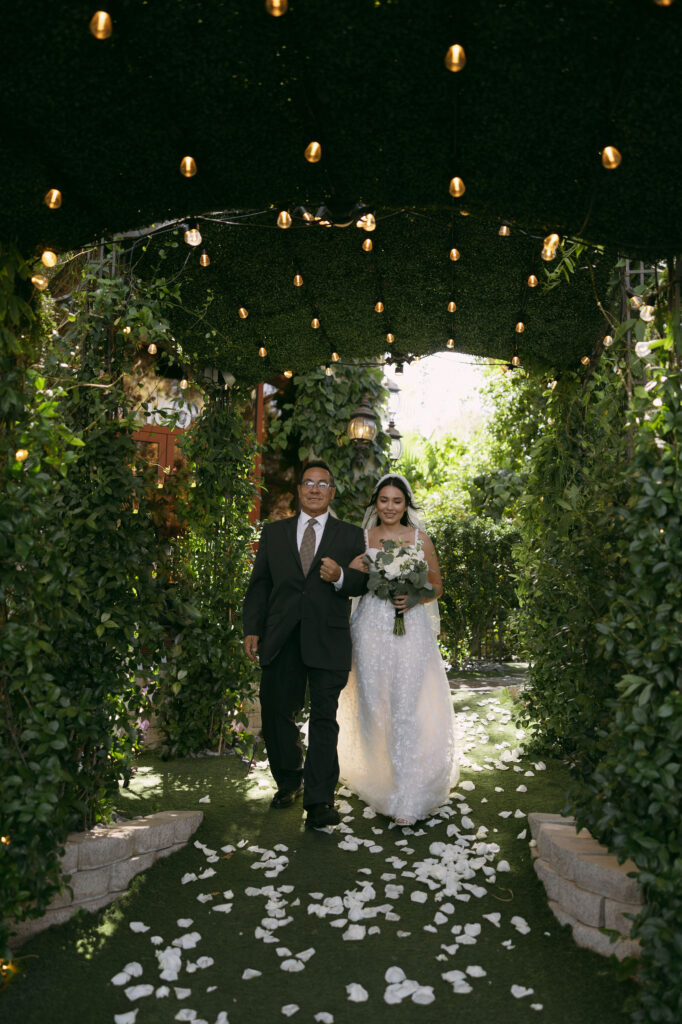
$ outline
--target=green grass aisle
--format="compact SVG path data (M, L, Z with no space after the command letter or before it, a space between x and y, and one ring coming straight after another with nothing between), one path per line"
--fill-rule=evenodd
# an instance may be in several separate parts
M19 951L20 974L0 999L0 1020L20 1024L92 1024L158 1024L179 1020L222 1024L293 1020L362 1024L379 1021L432 1024L465 1018L468 1024L539 1022L550 1024L624 1024L621 1007L628 992L612 963L578 948L552 916L530 862L526 817L528 811L560 811L565 780L561 769L520 758L507 694L460 691L456 697L465 767L448 806L414 829L398 830L350 796L338 796L346 823L332 835L304 832L300 808L268 811L272 786L263 764L245 776L245 766L233 758L203 758L165 763L147 757L129 789L121 793L120 810L129 816L173 808L202 808L206 820L187 848L153 866L121 900L95 915L83 915L34 939Z

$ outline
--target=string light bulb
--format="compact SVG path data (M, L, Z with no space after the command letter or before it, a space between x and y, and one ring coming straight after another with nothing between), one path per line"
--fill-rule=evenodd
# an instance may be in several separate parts
M382 313L384 310L384 305L382 301L378 300L376 303L374 308L376 313Z
M327 377L329 377L333 376L333 370L331 366L332 365L327 364L325 367L325 373Z
M634 310L638 310L643 306L643 301L641 297L637 295L630 296L629 302L630 308Z
M392 344L395 340L395 336L392 332L388 332L386 336L386 340L388 344Z
M448 70L454 73L463 70L466 64L466 56L464 48L459 44L453 44L448 49L444 60L445 66Z
M607 334L604 338L603 341L603 346L606 348L610 347L613 343L613 339L614 340L612 336Z
M322 148L320 143L316 141L311 141L305 149L304 156L307 162L312 163L316 163L321 160L322 152Z
M538 279L535 274L530 274L527 280L528 287L533 288L537 287L538 283Z
M500 237L509 237L511 233L510 226L507 224L502 224L497 232Z
M55 252L49 249L45 249L42 253L41 257L41 261L45 267L50 268L54 267L57 264L58 258Z
M282 210L279 214L277 218L277 226L281 229L289 229L292 225L292 219L288 211Z
M293 285L296 287L301 287L303 284L303 279L302 275L297 273L293 279Z
M200 245L202 241L202 236L197 226L186 230L184 234L184 239L187 244L193 247Z
M197 172L197 167L196 162L193 157L188 155L182 158L180 165L180 173L187 178L193 177Z
M456 300L452 299L448 302L448 304L447 308L449 313L453 313L457 310L457 306L455 301Z
M288 7L288 0L265 0L265 8L267 13L274 17L280 17L287 13Z
M15 455L15 461L22 463L29 457L29 452L26 448L21 448L16 450ZM8 839L6 846L9 842ZM3 841L4 843L4 836Z
M518 355L514 355L512 358L511 362L512 366L516 367L520 366L520 358Z
M458 261L461 257L460 251L456 247L452 247L449 253L449 259L454 262Z
M122 333L126 335L130 334L132 329L130 325L126 325L123 329Z
M455 341L452 337L447 339L447 347L449 350L453 350L455 346Z
M189 385L189 382L187 378L184 378L180 380L179 385L180 389L183 390L187 389Z
M44 275L40 274L35 274L31 276L31 282L37 290L44 291L48 286L48 279Z
M307 223L312 223L315 219L314 215L309 211L303 208L302 216L303 220Z
M267 350L265 346L261 346L258 351L258 353L259 357L263 358L267 357Z
M366 238L362 244L362 249L366 252L371 252L373 248L373 243L371 238Z
M56 188L51 188L45 195L43 201L50 209L57 209L61 207L62 203L62 194L60 190Z
M113 28L111 16L107 11L96 11L92 17L89 24L89 29L91 33L96 39L101 40L109 38L112 34Z
M541 257L546 263L554 259L559 245L560 240L559 235L555 233L552 233L545 237L541 254Z
M641 320L647 323L653 321L654 317L654 306L645 304L641 308L639 314Z
M148 346L147 350L149 354L153 356L153 355L157 354L158 349L156 344L152 342Z
M616 147L612 146L607 146L603 150L601 156L602 166L608 170L614 170L622 163L622 155Z
M205 249L201 253L199 260L200 265L205 268L209 266L211 261L209 256Z
M4 836L0 836L0 844L8 846L11 842L10 836L8 835L2 835Z
M524 332L525 330L525 323L522 321L518 321L515 326L515 332L519 334Z
M287 370L283 371L283 376L288 379L291 379L293 376L293 371L291 370Z
M590 364L590 357L586 355L582 357L580 361L583 366L586 366Z
M675 0L654 0L654 2L657 6L666 7L670 7Z
M311 327L314 329L319 329L320 327L320 322L319 318L315 317L314 317L311 322Z
M460 177L456 176L449 181L449 192L452 197L459 198L466 192L466 187L463 181Z
M335 351L331 353L331 359L333 363L339 362L340 358L339 353Z
M376 228L376 219L372 213L367 213L360 217L356 222L356 227L364 230L368 232L373 232Z
M245 320L249 315L248 311L245 307L241 306L238 309L238 315L240 319Z

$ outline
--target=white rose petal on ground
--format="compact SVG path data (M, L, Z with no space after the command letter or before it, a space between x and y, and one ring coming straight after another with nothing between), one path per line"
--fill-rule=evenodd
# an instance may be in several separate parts
M182 1000L189 997L191 994L191 989L182 987L174 987L174 991L175 995L178 1000Z
M139 1009L136 1009L122 1014L114 1014L114 1020L115 1024L135 1024L136 1017Z
M222 903L224 904L213 905L210 910L221 913L230 913L232 909L233 905L232 903Z
M510 811L503 811L499 812L498 816L505 819L510 816L511 816L512 812Z
M412 902L423 904L428 900L428 894L420 890L416 890L410 893L410 898Z
M162 944L164 940L161 936L155 935L150 938L150 942L154 945L156 946Z
M487 972L481 967L476 965L466 967L466 972L469 976L474 977L482 977L486 976Z
M413 1002L422 1005L427 1005L431 1003L435 1000L434 992L432 986L421 986L412 994L411 998Z
M350 924L342 936L343 939L349 941L358 941L364 939L366 934L366 926L357 924Z
M124 990L127 997L130 1001L132 1001L152 995L154 991L154 986L150 984L140 984L142 985L130 986Z
M523 998L528 996L534 994L534 990L531 988L526 988L522 986L518 985L512 985L510 990L512 995L517 999Z
M207 956L203 956L197 959L196 966L200 969L206 969L214 964L214 958Z
M139 977L142 975L143 971L142 965L138 962L130 962L123 967L123 972L127 973L130 977Z
M517 787L516 792L526 793L527 791L527 787L525 784L521 784Z
M366 989L358 983L351 983L346 985L346 989L348 1001L357 1002L364 1002L368 1000L369 995Z
M526 839L527 835L527 829L523 829L517 836L517 839L523 840Z
M193 919L189 918L179 918L176 923L178 927L183 928L189 928L193 923Z
M498 912L494 912L487 914L485 914L482 916L496 927L500 928L500 922L501 914Z
M514 817L518 819L518 818L522 818L526 817L526 814L521 809L517 808L514 813Z
M305 964L296 958L289 958L284 960L280 964L280 968L285 971L295 973L301 971L305 968Z
M201 798L200 798L198 802L203 804L207 804L211 802L210 795L207 795Z
M334 1024L334 1016L330 1013L325 1011L321 1011L314 1016L314 1021L318 1024Z
M150 930L150 926L146 925L142 922L138 921L134 921L129 924L130 930L136 933L142 933L146 932Z
M197 1015L197 1011L193 1009L189 1008L183 1008L175 1015L174 1019L178 1021L192 1021L196 1019Z
M192 881L197 881L197 874L190 872L185 873L181 879L181 884L186 884Z
M497 872L509 872L511 869L508 861L504 860L499 861L496 867Z
M155 994L156 998L167 998L170 994L170 987L163 985L165 986L160 986L156 989Z
M296 954L296 958L303 962L307 962L316 952L314 948L310 947L303 951Z
M223 1010L219 1013L217 1018L215 1024L229 1024L227 1012Z
M399 983L405 980L406 976L403 970L397 966L392 966L387 969L384 976L385 981L390 984L394 984Z
M198 880L204 880L213 877L216 873L215 869L211 868L207 868L200 874L197 877Z
M121 986L127 984L130 980L130 975L125 972L126 971L121 971L114 976L110 979L112 984L116 986Z
M471 791L475 789L475 784L471 781L465 780L458 783L458 788L465 791Z
M292 1016L299 1011L300 1007L296 1004L291 1003L281 1007L281 1012L284 1016L288 1017Z
M251 980L257 977L262 976L262 972L255 969L247 968L242 972L242 980Z
M523 935L528 934L531 930L525 919L517 915L511 918L511 922L518 932Z
M530 1003L530 1008L536 1011L541 1011L543 1008L543 1004L535 1003L531 1004Z

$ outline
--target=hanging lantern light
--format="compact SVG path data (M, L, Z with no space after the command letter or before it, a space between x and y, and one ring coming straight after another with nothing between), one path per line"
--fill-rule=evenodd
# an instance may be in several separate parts
M105 11L96 11L92 17L89 24L89 29L91 33L96 39L101 40L109 38L112 34L113 29L111 15Z
M648 323L654 320L654 306L645 304L641 308L639 313L640 319Z
M560 240L559 235L555 233L552 233L545 237L541 254L541 257L544 261L548 262L554 259L559 245Z
M339 362L340 358L339 353L335 351L333 351L331 355L331 361L335 363Z
M303 276L297 273L294 277L293 282L294 286L297 287L301 287L303 284Z
M199 260L200 265L205 268L209 266L211 261L209 256L205 249L201 253Z
M316 141L311 141L305 149L304 156L307 162L312 163L316 163L321 160L322 152L322 148L320 143Z
M371 238L366 238L362 244L362 249L366 252L371 252L373 248L373 243Z
M538 279L535 274L530 274L527 280L528 287L535 288L538 284Z
M450 337L452 338L448 338L446 345L449 350L453 350L455 346L455 342L454 338Z
M274 17L280 17L287 13L288 7L288 0L265 0L265 6L267 13Z
M40 291L44 291L48 286L48 279L44 275L40 274L33 274L30 279L35 288Z
M511 233L509 224L502 224L497 232L500 237L509 237Z
M655 4L662 7L670 7L675 0L654 0Z
M642 298L638 295L634 295L630 297L629 302L630 307L634 310L638 310L642 307L643 303Z
M374 308L376 313L382 313L384 310L384 305L382 301L378 300L376 303Z
M48 190L44 197L43 202L47 205L49 209L57 209L61 207L62 203L62 195L61 190L54 188Z
M520 358L518 355L514 355L512 358L511 362L512 366L516 367L520 366Z
M447 308L449 313L453 313L457 310L457 306L455 301L452 298L448 303L448 304Z
M449 192L452 197L459 198L466 192L466 187L463 181L460 177L455 176L450 180L449 187Z
M49 249L45 249L42 253L41 257L41 261L45 267L50 268L54 267L57 264L58 258L55 252Z
M189 245L195 247L201 244L202 240L201 234L197 226L187 229L184 234L184 240Z
M26 448L21 448L16 450L15 455L15 461L22 463L29 457L29 452Z
M325 369L325 373L327 377L332 377L333 375L333 369L330 364L326 364Z
M292 225L292 219L288 211L282 210L279 214L277 218L277 226L282 229L289 229Z
M603 346L606 348L610 347L613 343L614 338L610 335L606 335L603 340Z
M147 350L149 354L153 356L153 355L157 354L158 349L157 348L156 344L152 342L148 346Z
M385 433L390 439L389 460L395 463L401 456L403 447L401 438L402 436L396 427L393 419L391 419Z
M580 361L583 366L586 366L590 364L590 357L586 355L582 357Z
M392 332L388 332L386 336L386 340L388 344L393 344L395 340L395 336Z
M525 323L522 321L518 321L515 326L515 332L519 334L524 332L525 330Z
M123 329L122 333L126 335L130 334L132 330L131 326L127 325L123 328Z
M193 176L197 173L197 166L193 156L186 156L182 158L180 165L180 172L184 177L189 178Z
M309 211L304 208L302 210L302 216L303 220L307 223L312 223L315 219L314 215Z
M258 353L259 357L263 358L267 357L267 350L265 346L261 346L258 351Z
M311 327L314 329L319 329L320 327L320 321L318 317L313 317L312 321L311 322Z
M454 262L458 261L461 257L460 251L456 247L452 247L449 253L449 259Z
M376 219L372 213L367 213L360 217L356 222L356 227L364 230L367 232L373 232L376 228Z
M293 371L291 370L287 370L283 371L283 376L288 379L291 379L293 376Z
M248 316L249 315L248 311L245 307L241 306L238 309L238 316L243 320L245 320Z
M448 48L444 62L447 69L452 72L459 72L466 66L466 55L463 47L459 44L453 44Z
M348 435L352 441L362 444L367 444L375 439L377 432L377 420L374 412L369 404L370 399L368 395L364 395L359 406L353 414L348 424Z
M622 156L619 150L613 146L606 146L601 153L601 161L604 168L608 170L616 169L622 163Z
M180 389L183 390L187 389L189 385L189 382L187 378L184 378L180 380L179 385Z

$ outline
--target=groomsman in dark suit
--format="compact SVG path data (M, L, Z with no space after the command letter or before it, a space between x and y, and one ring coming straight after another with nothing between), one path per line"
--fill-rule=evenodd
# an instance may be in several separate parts
M264 526L243 607L244 647L250 661L260 660L262 674L260 691L262 730L270 766L277 788L271 807L290 807L302 792L308 827L327 828L340 822L334 804L334 794L339 772L337 753L338 726L336 716L339 695L346 683L351 663L350 598L366 591L367 574L346 567L364 548L363 530L330 516L328 508L336 493L332 474L325 462L314 460L303 468L298 487L300 515ZM304 762L302 741L295 719L304 705L307 684L311 698L307 754Z

